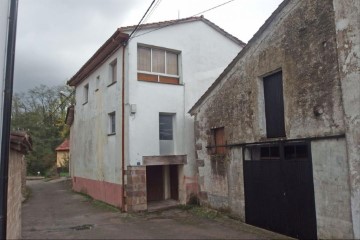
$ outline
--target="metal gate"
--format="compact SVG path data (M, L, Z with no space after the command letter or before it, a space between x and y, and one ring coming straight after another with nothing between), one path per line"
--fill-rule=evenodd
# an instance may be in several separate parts
M244 174L246 223L270 230L290 236L302 239L317 239L314 193L310 142L277 142L275 143L247 145L244 149Z

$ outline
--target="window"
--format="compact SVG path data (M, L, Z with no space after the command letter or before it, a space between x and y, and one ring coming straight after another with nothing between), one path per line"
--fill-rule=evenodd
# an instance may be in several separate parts
M116 59L111 63L110 64L110 84L108 85L111 85L117 81L117 61Z
M264 93L265 107L266 129L268 138L285 137L284 111L283 91L282 80L282 73L281 71L266 77L263 80Z
M108 114L109 118L109 134L111 135L116 133L116 123L115 112L110 113Z
M174 135L173 131L174 127L174 123L175 115L170 113L159 113L159 144L160 148L159 151L160 155L172 155L175 153L174 148Z
M213 144L214 146L212 153L213 154L225 154L225 147L224 145L226 144L225 140L224 127L220 127L222 128L218 128L212 129Z
M177 52L162 49L139 46L138 49L138 80L142 81L155 82L165 83L172 84L179 84L178 56Z
M172 115L160 114L159 117L159 139L162 140L173 140L173 117Z
M84 87L84 104L88 102L89 88L89 84L86 84Z

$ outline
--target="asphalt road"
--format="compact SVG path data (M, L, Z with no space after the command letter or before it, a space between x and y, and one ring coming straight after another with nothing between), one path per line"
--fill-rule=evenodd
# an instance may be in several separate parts
M63 179L46 182L42 180L34 180L26 182L32 192L31 197L23 204L22 213L22 237L25 239L275 239L284 238L283 236L250 226L224 216L215 214L210 210L200 208L189 210L178 208L152 213L144 213L132 214L122 213L90 199L71 191L70 186L70 182Z

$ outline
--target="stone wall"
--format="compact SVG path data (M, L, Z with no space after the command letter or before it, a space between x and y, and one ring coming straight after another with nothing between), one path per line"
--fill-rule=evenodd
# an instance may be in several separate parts
M10 153L9 169L8 176L8 189L7 212L7 239L21 239L21 209L22 195L21 191L22 185L22 163L24 156L23 154L13 150L11 150Z
M352 64L343 59L348 65L344 66L347 71L342 75L338 62L339 38L340 34L340 45L344 47L343 32L337 33L339 13L335 13L334 5L352 12L347 31L345 37L353 36L352 45L358 46L359 25L355 26L359 19L354 12L358 11L358 1L339 2L303 0L305 1L285 0L218 79L192 111L195 116L196 155L198 160L200 195L203 204L207 204L218 208L227 208L244 219L245 213L244 203L242 158L241 147L233 146L252 142L269 141L266 136L266 124L262 81L263 77L281 70L283 79L284 111L286 139L296 139L346 135L347 143L329 145L329 142L311 144L315 155L314 166L315 196L319 238L354 238L353 232L358 231L359 213L359 141L358 127L359 111L359 74L353 72L359 69L359 58L355 48L350 51L339 52L352 57ZM208 147L212 143L212 134L210 129L224 127L226 144L234 147L227 147L227 152L220 160L226 162L225 173L218 174ZM335 188L341 188L341 200L336 196L330 196L329 193L337 194ZM330 146L341 148L337 154L331 154ZM345 114L350 113L344 118L343 100L345 105ZM338 179L334 180L334 173L339 173ZM332 207L331 202L337 202L336 208ZM348 154L352 159L348 165ZM350 177L352 186L347 185ZM353 206L351 211L350 199ZM351 33L349 29L355 29Z
M334 5L338 52L339 56L338 60L342 93L342 98L344 109L346 134L347 150L349 165L351 193L352 218L354 226L354 238L360 239L360 106L360 32L360 1L356 0L351 0L343 1L333 0Z
M12 132L10 136L9 166L8 171L8 185L7 208L7 231L6 239L21 239L21 205L23 198L22 192L25 193L25 179L26 169L24 156L31 148L32 142L30 136L23 132Z
M126 193L126 211L132 212L141 211L147 210L147 203L146 180L146 166L127 166L126 178L127 182L125 187Z

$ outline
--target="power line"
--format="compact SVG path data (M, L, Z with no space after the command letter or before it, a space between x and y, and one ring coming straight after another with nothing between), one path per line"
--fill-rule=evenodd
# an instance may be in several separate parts
M225 2L219 5L213 7L204 11L198 13L192 16L192 17L198 15L202 14L209 11L217 8L227 4L236 0L231 0L226 2Z
M152 2L143 16L136 27L135 28L131 33L129 36L129 40L131 37L136 31L143 20L153 5L155 1L155 0L152 1Z
M142 23L144 23L142 24L146 23L149 18L154 12L156 9L160 4L162 0L157 0L154 6L147 15L144 19ZM142 25L140 25L137 31L139 31L142 27Z
M177 21L173 21L175 22L170 22L170 23L160 27L146 32L132 37L131 36L130 34L129 40L133 38L134 38L150 33L158 30L172 25L177 23ZM230 0L228 1L223 3L215 6L206 10L200 12L189 17L187 18L198 16L196 15L202 14L208 12L217 8L225 5L231 2L236 1L234 0Z

